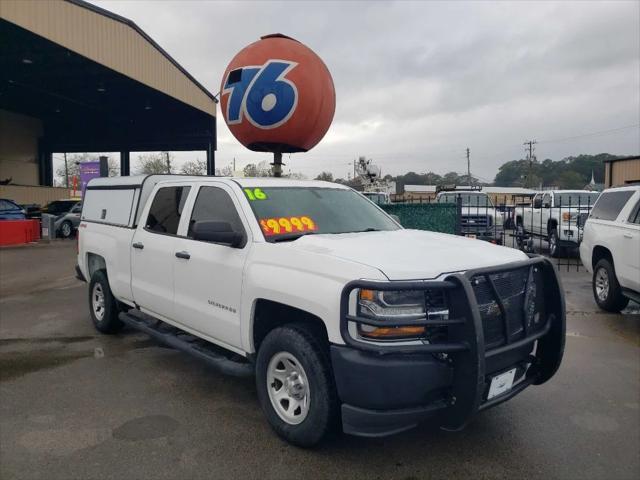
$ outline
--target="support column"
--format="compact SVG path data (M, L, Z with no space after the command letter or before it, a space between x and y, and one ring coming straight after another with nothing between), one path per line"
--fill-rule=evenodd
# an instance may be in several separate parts
M215 175L215 150L213 145L211 142L207 144L206 153L207 175Z
M52 153L47 146L43 139L39 139L38 144L38 162L39 184L45 186L53 186L53 158Z
M127 149L127 151L121 151L120 154L120 175L123 176L129 176L130 174L130 153Z

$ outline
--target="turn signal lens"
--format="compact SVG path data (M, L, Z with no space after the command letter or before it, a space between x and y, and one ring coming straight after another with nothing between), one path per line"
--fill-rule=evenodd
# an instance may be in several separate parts
M366 338L371 338L375 339L380 338L388 339L391 338L414 337L423 335L425 331L425 327L412 326L398 327L384 327L382 328L368 327L372 329L370 330L364 325L360 327L360 335Z
M374 301L375 297L375 293L373 290L361 289L360 292L360 299L363 300Z

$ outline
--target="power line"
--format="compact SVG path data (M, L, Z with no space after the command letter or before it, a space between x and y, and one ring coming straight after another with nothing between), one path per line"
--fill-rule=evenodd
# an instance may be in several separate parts
M629 125L612 129L594 132L589 133L585 134L562 138L550 140L542 140L537 143L555 143L570 140L582 138L592 137L599 136L603 136L633 128L639 128L640 124L632 124L634 125Z

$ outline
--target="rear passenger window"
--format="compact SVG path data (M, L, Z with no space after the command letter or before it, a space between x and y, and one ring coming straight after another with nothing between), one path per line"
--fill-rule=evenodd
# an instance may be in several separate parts
M193 239L192 228L196 221L209 221L228 222L235 232L244 232L244 228L241 221L234 204L227 192L220 188L206 186L200 188L194 206L191 218L189 224L188 237Z
M146 221L145 228L150 231L159 233L176 234L184 205L189 193L190 187L180 187L164 187L159 189L154 198Z
M621 191L603 192L598 199L590 215L590 218L604 220L615 220L627 202L634 192L630 190L625 191Z

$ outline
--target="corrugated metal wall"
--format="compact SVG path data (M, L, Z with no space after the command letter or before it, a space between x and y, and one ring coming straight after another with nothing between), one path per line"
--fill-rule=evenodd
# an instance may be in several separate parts
M633 182L640 182L640 158L633 158L635 159L624 160L620 160L613 162L607 162L605 165L605 188L625 185L626 183Z
M19 204L38 204L42 206L54 200L67 199L71 198L71 193L69 189L56 187L29 186L11 185L0 185L0 198L10 199Z
M17 0L0 0L0 17L127 76L158 90L207 113L215 116L216 110L215 103L210 97L139 33L128 25L82 7L62 0L35 1Z

